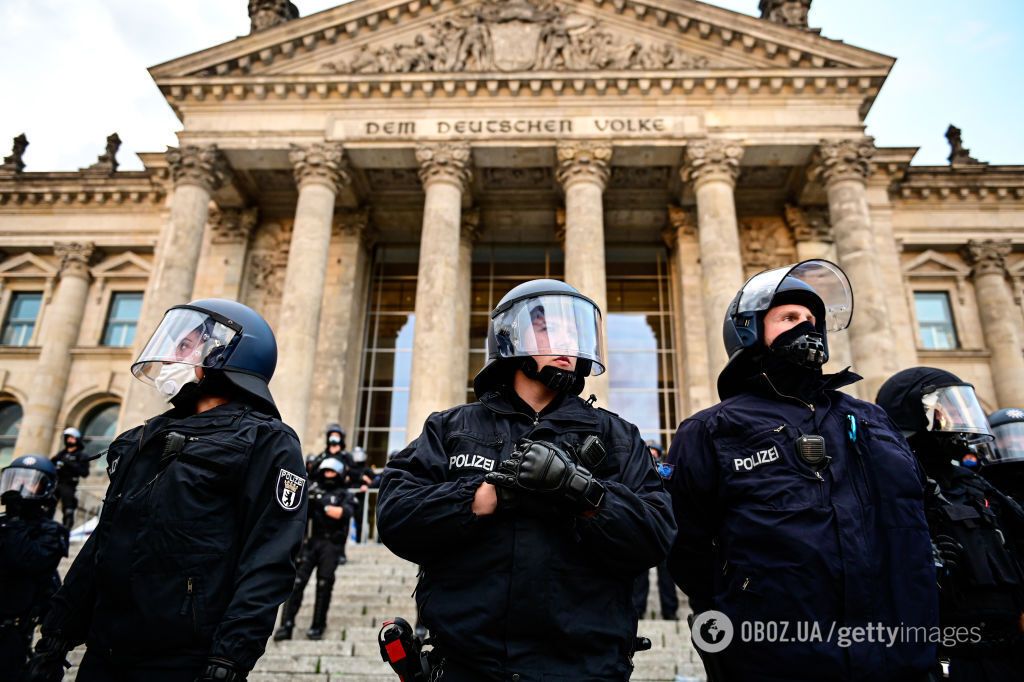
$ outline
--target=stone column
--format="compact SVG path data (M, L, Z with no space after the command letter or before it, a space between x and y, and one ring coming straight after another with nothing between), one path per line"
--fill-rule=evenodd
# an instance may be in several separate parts
M889 196L889 188L893 178L890 174L876 172L869 182L867 195L872 226L874 232L877 261L886 295L887 307L895 352L894 371L918 365L916 333L911 307L903 272L901 258L902 244L895 236L893 226L893 209Z
M223 298L239 301L241 294L242 278L250 237L258 222L258 209L219 208L215 205L210 209L206 242L203 249L192 295L193 299L206 298Z
M212 194L227 181L230 172L225 158L215 144L206 147L186 146L166 152L174 189L170 202L170 216L161 233L156 251L153 271L148 281L136 334L133 360L143 348L168 308L193 300L193 291ZM121 414L119 432L131 427L167 409L167 403L148 385L134 379L129 384Z
M333 221L334 207L338 190L350 182L341 145L328 143L316 143L305 147L294 145L289 156L293 165L299 192L276 334L279 351L278 363L272 384L272 390L283 420L299 434L305 434L310 406L321 310Z
M723 343L721 323L733 298L745 281L734 196L734 190L743 153L743 147L733 142L717 140L702 140L690 144L686 150L686 161L681 172L683 181L693 183L697 201L698 231L707 344L709 380L712 386L717 386L717 378L729 359Z
M93 243L58 243L54 245L54 253L60 258L59 283L47 310L44 323L39 336L41 349L28 394L24 415L15 450L15 456L30 454L51 454L54 434L61 426L58 422L72 363L71 351L77 342L90 285L89 262L94 252Z
M811 177L819 179L824 185L828 195L830 218L839 263L850 279L854 294L854 318L849 330L855 371L865 377L863 395L873 398L884 381L895 372L896 361L885 291L866 196L866 183L871 171L870 161L875 149L871 138L857 140L822 141L811 169Z
M785 209L785 219L793 234L799 261L822 259L836 262L837 258L830 224L826 213L816 209L806 209L788 204ZM823 369L828 373L838 372L852 365L852 358L848 331L828 334L830 359ZM858 383L842 390L856 397L860 397Z
M1020 310L1015 303L1012 290L1007 280L1008 275L1005 260L1012 250L1010 240L993 240L977 241L971 240L964 250L964 257L973 267L972 273L976 297L986 345L991 353L990 368L996 394L997 408L1024 407L1024 357L1019 322Z
M420 176L426 195L420 244L420 253L415 308L415 323L407 433L409 442L418 436L425 420L432 412L445 409L464 402L465 384L458 383L466 360L458 356L461 346L455 339L464 327L459 321L460 261L463 195L468 191L472 176L470 147L465 142L422 145L415 151L420 167Z
M683 415L690 415L715 403L716 387L710 380L708 365L708 325L720 328L716 321L705 319L702 291L702 275L696 221L691 213L678 206L668 206L668 227L664 233L665 241L670 250L675 274L675 299L679 308L675 311L678 345L676 351L677 367L681 368L681 383L684 398Z
M480 210L474 209L463 213L459 251L458 293L456 314L458 327L454 341L458 347L455 351L457 360L462 358L455 381L465 388L469 386L470 379L469 372L469 343L471 320L472 290L472 260L474 245L479 235L480 227ZM466 396L465 390L459 402L465 402Z
M564 280L597 304L603 315L608 316L603 205L603 193L608 183L613 149L610 143L586 141L561 142L557 149L558 168L557 177L565 192L565 206L564 251L565 257ZM609 373L587 378L583 396L596 395L600 406L609 407Z
M363 283L368 272L369 210L362 210L340 212L334 219L334 235L330 250L330 263L323 298L311 408L306 435L308 442L316 442L323 437L323 429L329 422L338 422L351 434L354 430L354 407L357 400L359 384L359 356L350 352L353 348L361 349L364 329L363 321L367 310ZM353 409L346 412L346 406Z

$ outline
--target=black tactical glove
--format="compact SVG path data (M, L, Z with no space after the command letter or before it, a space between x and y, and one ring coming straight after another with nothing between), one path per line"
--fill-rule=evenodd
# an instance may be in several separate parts
M66 640L56 637L43 636L36 645L34 653L29 661L25 678L28 682L60 682L64 677L65 669L70 667L70 663L66 661L66 655L71 646Z
M245 682L248 673L238 671L234 663L225 659L219 658L209 658L198 678L195 682Z
M484 479L498 488L520 493L530 493L550 499L558 504L568 506L573 512L586 512L598 509L605 493L604 486L592 476L588 470L575 464L564 450L548 442L526 440L519 445L511 458L501 463L496 471L487 474ZM499 492L499 507L502 500Z
M935 550L945 569L950 573L954 573L958 568L965 550L961 544L952 537L947 535L937 535L934 542Z

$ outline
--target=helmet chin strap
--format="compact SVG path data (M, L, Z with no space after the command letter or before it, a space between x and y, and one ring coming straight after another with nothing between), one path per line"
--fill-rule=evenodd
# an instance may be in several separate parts
M584 376L579 365L575 371L562 370L549 365L538 370L537 362L531 357L524 359L521 369L527 377L537 381L557 392L578 395L582 392L584 385Z

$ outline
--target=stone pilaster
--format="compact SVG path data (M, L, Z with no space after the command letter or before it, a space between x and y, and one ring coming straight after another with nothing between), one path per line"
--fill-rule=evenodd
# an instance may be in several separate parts
M48 307L40 337L40 353L27 399L24 415L15 450L15 456L30 454L50 454L54 435L60 426L57 422L67 386L72 360L71 350L76 345L87 300L90 283L89 263L95 252L93 243L56 243L53 250L60 259L59 283Z
M234 208L223 208L213 205L209 213L206 239L201 256L192 298L222 298L238 300L241 294L242 278L249 245L249 239L259 220L259 212L257 208L242 209Z
M320 320L336 197L341 188L350 181L341 144L315 143L304 147L293 145L289 157L293 165L299 193L281 301L281 310L276 332L279 349L279 360L272 387L283 420L299 434L306 434L320 324Z
M455 351L457 357L464 358L459 365L459 372L455 380L461 386L468 387L470 382L469 369L469 341L471 321L472 289L472 268L473 250L481 229L480 221L481 217L479 209L463 211L460 237L457 309L456 313L458 326L454 341L459 347Z
M559 144L557 150L557 176L565 194L565 227L564 231L565 281L597 304L604 316L608 315L603 202L603 194L610 178L613 147L607 142L570 141ZM584 395L595 394L599 405L609 406L609 378L607 373L587 379Z
M208 218L212 193L229 180L230 169L222 152L214 144L205 147L189 146L169 150L166 155L173 187L169 218L161 232L155 255L153 272L147 284L135 342L135 353L140 352L168 308L191 301L201 253L204 231ZM123 431L166 409L166 403L146 384L133 379L129 384L118 430Z
M724 347L720 325L713 322L723 319L731 301L745 281L734 195L734 190L743 153L743 147L735 142L718 140L702 140L690 144L686 150L686 160L681 172L683 181L693 184L697 201L698 231L705 317L711 322L706 325L709 379L712 386L717 385L717 377L728 361L728 356Z
M415 326L407 433L408 441L418 436L425 420L432 412L463 403L465 399L465 383L458 384L465 359L457 356L461 345L452 341L464 326L459 319L460 264L463 195L468 191L472 175L470 146L465 143L454 142L422 145L416 151L420 176L426 194L422 227L415 310Z
M716 393L715 385L710 381L708 351L709 327L721 328L718 323L705 317L702 290L702 276L696 220L693 213L671 204L668 208L668 226L662 235L671 253L674 276L675 299L679 308L675 315L679 345L677 349L677 367L681 368L680 384L684 391L684 414L692 414L713 404Z
M811 177L820 181L826 188L838 262L850 279L854 291L855 309L850 334L854 370L865 377L863 395L873 397L882 383L893 373L897 362L882 274L877 259L875 236L871 222L866 193L866 184L871 171L871 159L875 150L873 142L870 138L837 141L823 140L810 169Z
M965 259L971 264L975 291L985 341L991 353L991 373L996 392L997 408L1024 406L1024 358L1018 317L1020 309L1015 303L1006 268L1006 257L1012 252L1011 242L993 240L977 241L971 240L963 251Z
M313 443L322 437L325 424L338 421L351 434L354 428L355 408L358 399L360 357L358 352L362 347L367 294L365 286L369 268L369 250L372 239L369 210L364 209L339 212L335 215L333 235L329 253L328 273L323 294L311 407L306 433L307 442Z

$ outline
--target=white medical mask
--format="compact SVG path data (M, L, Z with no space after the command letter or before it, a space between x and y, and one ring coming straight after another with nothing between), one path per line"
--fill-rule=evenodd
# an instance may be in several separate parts
M154 382L156 389L167 402L172 401L182 389L186 385L190 383L198 383L199 379L196 374L194 365L179 363L164 363Z

